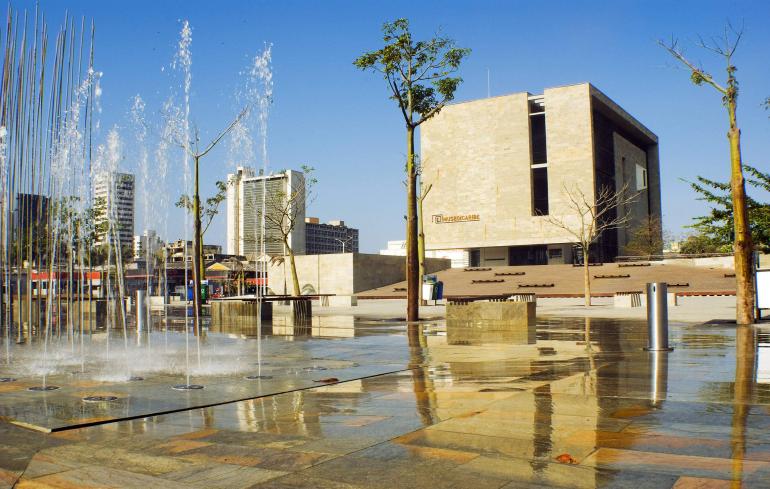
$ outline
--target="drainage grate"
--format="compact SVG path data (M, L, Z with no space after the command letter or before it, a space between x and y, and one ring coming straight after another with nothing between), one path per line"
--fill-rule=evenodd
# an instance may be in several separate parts
M60 388L59 386L49 385L45 386L36 386L30 387L26 390L33 391L51 391L56 390Z
M273 377L274 376L266 375L248 375L250 376L245 376L245 379L250 380L263 380L272 379Z
M141 381L145 380L144 377L138 376L132 376L127 380L132 382Z
M176 385L172 387L175 390L185 391L186 390L199 390L204 388L204 386L203 385L193 384L179 384L181 385Z
M15 382L17 379L9 377L0 377L0 383L4 383Z

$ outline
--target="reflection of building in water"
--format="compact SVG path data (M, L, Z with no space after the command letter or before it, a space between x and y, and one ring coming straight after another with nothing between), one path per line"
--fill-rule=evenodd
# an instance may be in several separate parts
M765 333L759 332L758 335L757 360L757 364L756 381L759 383L770 383L770 333Z
M563 467L554 460L565 452L580 460L601 445L600 435L614 420L609 417L625 405L617 398L628 392L649 392L651 397L665 398L667 362L647 363L640 368L636 355L633 361L601 362L608 352L637 352L641 350L639 330L634 324L591 319L584 321L554 322L541 326L536 344L487 343L482 341L470 347L459 342L454 344L432 330L409 343L424 346L423 354L434 365L446 365L446 370L416 369L428 372L418 383L427 391L414 393L420 411L435 413L435 420L454 418L453 432L443 431L440 425L429 431L433 446L441 447L444 442L453 449L477 452L479 435L484 438L484 449L514 457L505 460L518 479L556 485L564 483ZM599 475L592 471L574 471L570 486L592 488L600 485ZM651 400L638 399L638 412L653 411ZM465 422L455 414L463 409L478 411ZM454 333L448 327L447 338ZM457 431L471 436L457 436Z

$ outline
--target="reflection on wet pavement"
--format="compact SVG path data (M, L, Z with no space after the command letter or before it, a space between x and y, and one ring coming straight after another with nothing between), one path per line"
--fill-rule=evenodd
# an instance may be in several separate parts
M672 352L647 352L644 322L592 319L540 319L535 334L480 331L432 321L411 329L392 321L316 318L310 325L273 324L264 339L265 367L284 391L264 392L259 398L45 434L0 422L0 487L222 487L329 488L458 487L489 488L548 487L678 487L770 487L770 335L755 328L724 325L672 325ZM293 378L340 377L341 382L326 386L285 380ZM209 334L248 339L257 333L241 327ZM0 384L0 398L19 394L14 383ZM127 391L132 403L143 397L135 391ZM36 394L43 399L55 399L61 394ZM231 387L250 381L230 379ZM344 374L358 369L371 375ZM384 366L391 366L387 373L375 373Z

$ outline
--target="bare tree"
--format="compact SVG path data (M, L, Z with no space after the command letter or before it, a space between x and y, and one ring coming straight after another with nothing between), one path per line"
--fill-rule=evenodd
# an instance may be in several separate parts
M705 70L688 59L675 39L667 43L659 40L658 44L685 67L690 73L691 81L696 85L709 85L722 95L722 101L727 111L729 122L728 138L730 149L731 171L731 187L734 222L734 258L736 277L736 323L741 324L750 324L754 322L754 304L755 298L752 268L752 253L753 249L749 223L740 144L740 129L738 128L736 114L737 109L738 83L735 74L737 70L732 60L742 36L742 30L737 31L728 24L722 38L713 38L708 43L700 39L699 46L723 59L727 76L725 84L720 84Z
M624 227L630 222L631 215L628 206L638 197L638 192L629 192L627 183L617 191L607 187L601 187L596 193L595 198L591 199L579 186L567 187L565 183L563 187L563 193L567 200L567 206L570 212L562 216L550 215L544 216L546 222L567 232L574 238L578 247L582 250L583 255L585 307L589 307L591 303L589 260L590 246L601 236L603 232Z
M312 188L318 182L312 175L314 168L305 165L301 167L305 179L289 179L290 183L285 187L279 190L265 193L263 209L258 209L258 218L263 217L259 214L264 213L265 233L265 241L279 242L283 247L284 255L288 256L289 260L294 295L298 297L301 293L296 267L294 251L290 241L290 236L304 214L305 207L312 199ZM304 221L300 224L304 225Z
M194 221L193 252L193 272L195 319L195 334L200 334L201 290L201 282L205 274L202 247L202 240L203 232L201 218L201 206L199 188L199 173L200 159L204 157L234 128L248 115L252 105L246 105L227 127L219 133L204 149L200 149L200 138L196 127L192 141L182 140L178 133L171 136L177 140L175 142L185 150L194 161L194 184L192 200L192 210Z

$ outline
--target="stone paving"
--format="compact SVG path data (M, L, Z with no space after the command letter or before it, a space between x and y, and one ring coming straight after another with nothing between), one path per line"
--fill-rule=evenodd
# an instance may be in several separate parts
M0 422L0 487L39 488L105 487L350 488L426 487L430 488L609 487L662 488L770 487L770 335L760 327L740 327L722 324L672 325L672 352L645 352L645 322L633 320L571 319L540 318L535 343L515 343L504 335L462 330L437 320L410 329L384 322L381 332L371 324L340 337L281 334L266 341L288 344L298 368L324 350L324 359L376 364L402 363L398 371L209 407L44 434Z

